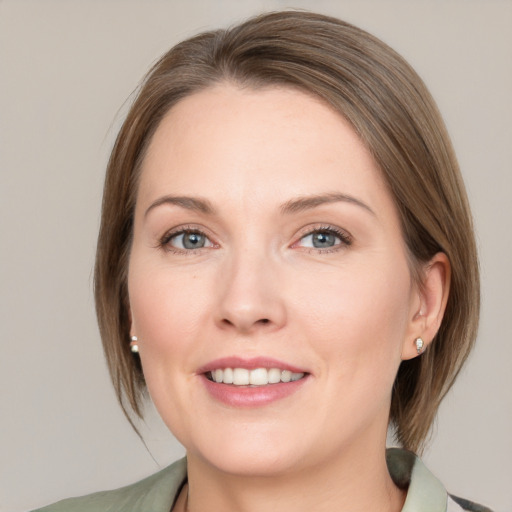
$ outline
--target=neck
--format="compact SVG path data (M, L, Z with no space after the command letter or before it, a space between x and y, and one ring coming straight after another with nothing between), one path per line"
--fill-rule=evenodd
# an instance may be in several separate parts
M180 499L180 506L188 512L198 512L206 510L215 510L245 512L266 512L270 509L282 512L304 512L308 511L323 512L335 510L357 512L371 510L377 512L397 512L401 510L406 494L395 486L387 469L384 448L377 452L366 448L362 451L351 448L341 457L334 455L330 461L323 460L321 464L313 465L279 475L251 476L229 474L219 470L205 461L192 455L188 454L188 485Z

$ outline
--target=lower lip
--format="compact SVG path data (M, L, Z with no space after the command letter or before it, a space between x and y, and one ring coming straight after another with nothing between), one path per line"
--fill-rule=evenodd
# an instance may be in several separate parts
M271 384L264 386L238 386L213 382L204 375L201 375L202 379L208 392L217 400L227 405L235 407L257 407L266 405L289 396L299 390L308 378L307 376L295 381L284 383Z

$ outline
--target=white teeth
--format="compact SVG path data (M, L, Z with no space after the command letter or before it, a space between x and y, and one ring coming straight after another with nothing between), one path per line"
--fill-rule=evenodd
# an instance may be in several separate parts
M268 384L268 372L266 369L262 368L258 368L258 369L251 370L249 376L249 381L251 385L264 385Z
M276 368L271 368L273 369L268 370L268 383L272 384L279 383L281 379L281 370L280 370Z
M288 370L282 370L278 368L274 368L268 369L264 368L260 368L249 370L242 368L226 368L224 369L216 369L211 372L211 379L217 383L231 384L239 386L248 386L246 385L259 386L280 383L280 382L287 383L291 381L296 381L304 377L304 373L295 373Z
M233 369L233 384L238 385L248 385L249 383L249 370L241 368L237 368Z
M281 381L284 382L290 382L292 372L291 372L287 370L283 370L281 374Z
M221 382L223 382L226 384L232 384L233 382L233 371L231 368L227 368L223 370L223 378Z

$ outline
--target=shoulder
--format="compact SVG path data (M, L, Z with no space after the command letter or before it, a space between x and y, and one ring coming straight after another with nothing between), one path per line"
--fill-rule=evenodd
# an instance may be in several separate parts
M448 503L447 512L457 512L461 511L474 512L492 512L491 509L468 500L452 495L448 496Z
M186 459L182 459L153 475L133 484L114 490L100 492L80 497L66 499L32 512L100 512L104 511L113 512L143 512L147 510L153 512L169 512L178 492L186 478Z
M389 448L386 454L388 469L393 480L398 487L407 491L406 501L401 512L493 512L488 508L477 504L468 500L449 495L440 481L434 476L414 453L398 448Z

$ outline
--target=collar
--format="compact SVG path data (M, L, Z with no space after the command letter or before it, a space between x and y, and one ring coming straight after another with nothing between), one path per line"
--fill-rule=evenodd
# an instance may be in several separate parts
M411 452L397 448L388 448L386 451L386 458L388 469L393 480L397 486L403 489L407 489L407 497L401 512L446 512L448 495L444 487L440 482L426 467L419 458Z
M185 457L170 466L151 476L141 481L126 487L112 491L94 494L61 502L62 508L54 508L42 509L38 512L62 510L112 510L115 503L115 509L127 512L138 512L142 510L151 510L155 512L169 511L173 505L182 486L187 478L187 461ZM447 493L442 485L413 453L402 449L390 448L386 450L386 459L390 475L397 486L407 491L407 497L401 512L447 512ZM72 508L70 504L88 504L83 508ZM449 506L450 511L455 510Z
M407 490L407 496L401 512L447 512L447 506L448 494L441 482L434 476L414 453L400 448L387 448L386 453L386 460L390 474L395 484L399 487ZM186 467L185 458L175 464L176 477L174 488L176 494L186 478ZM179 481L182 484L176 485Z

